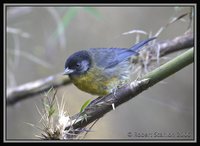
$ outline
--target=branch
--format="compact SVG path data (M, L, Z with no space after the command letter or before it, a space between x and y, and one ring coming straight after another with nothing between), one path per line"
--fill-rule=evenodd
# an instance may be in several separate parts
M179 36L175 38L172 40L168 40L159 44L158 44L160 48L160 57L164 56L177 51L193 47L194 45L194 38L193 33L188 33L182 36Z
M12 105L24 99L26 99L32 97L33 95L41 93L48 90L52 87L56 88L57 87L71 83L68 77L64 77L60 74L58 74L56 75L50 76L46 78L38 80L33 82L27 83L23 85L13 88L8 89L7 92L7 105Z
M72 130L79 129L83 128L92 122L100 118L105 114L112 110L114 105L116 107L133 98L145 90L154 85L158 82L164 79L185 67L193 62L193 48L192 48L177 57L145 75L144 77L139 80L133 82L118 89L116 92L103 97L100 97L91 102L84 110L82 113L79 113L69 118L71 119L67 126L66 126L65 130Z
M52 75L52 76L32 82L13 88L8 89L7 92L7 105L12 105L24 99L32 97L31 95L33 95L41 93L48 90L52 87L59 87L70 83L70 81L68 78L57 75ZM189 48L194 46L194 40L192 32L181 36L179 36L171 40L166 41L155 44L158 45L160 49L160 56L164 56L169 54L173 52Z

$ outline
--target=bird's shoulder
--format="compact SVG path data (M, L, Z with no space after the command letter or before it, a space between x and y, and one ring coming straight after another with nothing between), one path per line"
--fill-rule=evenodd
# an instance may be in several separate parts
M112 66L118 63L119 63L120 59L119 57L121 56L118 56L127 50L129 49L125 48L91 48L89 49L88 50L88 51L91 55L95 62L97 66L104 68L107 68Z

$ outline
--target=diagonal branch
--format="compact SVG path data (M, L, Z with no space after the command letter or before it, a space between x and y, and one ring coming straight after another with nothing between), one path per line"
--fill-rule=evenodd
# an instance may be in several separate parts
M91 102L84 110L82 113L79 113L71 117L70 116L71 122L66 126L65 130L76 129L80 129L86 126L97 119L101 118L104 115L113 109L113 105L116 107L133 98L139 94L140 93L159 82L180 70L193 62L194 57L193 52L193 48L192 48L175 58L147 74L139 80L133 82L118 89L116 92L103 97L100 97Z

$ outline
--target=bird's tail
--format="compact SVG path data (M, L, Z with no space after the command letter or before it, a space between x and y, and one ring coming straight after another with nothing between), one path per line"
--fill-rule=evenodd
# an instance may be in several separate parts
M138 52L142 47L143 46L149 42L155 39L156 39L156 37L152 37L152 38L147 39L140 42L136 44L130 48L131 51Z

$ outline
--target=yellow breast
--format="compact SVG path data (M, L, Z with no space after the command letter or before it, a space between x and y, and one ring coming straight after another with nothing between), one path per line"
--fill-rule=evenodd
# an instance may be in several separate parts
M119 82L117 77L108 77L103 74L101 69L90 69L87 73L80 75L71 76L71 79L74 84L81 90L89 93L101 96L106 95L111 92L114 88L116 88Z

